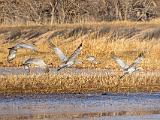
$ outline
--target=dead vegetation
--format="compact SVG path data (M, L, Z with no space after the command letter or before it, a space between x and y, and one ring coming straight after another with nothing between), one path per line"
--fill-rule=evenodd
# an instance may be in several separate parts
M131 39L136 39L145 40L158 39L160 38L160 27L155 27L157 28L152 28L142 31L138 34L132 37Z
M11 42L11 41L16 39L20 37L21 35L21 31L17 29L18 30L14 30L10 31L5 35L7 37L4 39L8 40L5 42Z
M27 27L23 26L5 27L1 27L0 36L0 38L4 41L1 41L1 43L5 43L16 42L19 40L27 40L32 41L32 39L34 39L41 38L43 35L48 34L48 38L45 39L49 40L53 40L54 38L58 38L62 39L66 41L71 41L75 39L82 38L80 39L88 38L92 39L99 38L105 38L108 40L117 40L121 39L138 40L145 40L160 39L160 34L159 36L160 31L160 27L157 26L159 22L156 22L159 20L155 21L153 21L146 23L140 23L124 22L120 22L119 26L117 22L105 23L106 22L100 23L94 23L74 24L65 24L54 26L31 26Z
M49 31L50 30L44 28L42 29L33 29L26 31L25 30L21 36L22 39L27 39L27 40L35 38L40 36L41 35L42 35Z
M44 74L42 75L23 75L15 76L17 75L5 76L0 76L0 93L3 94L26 94L47 93L100 93L111 92L115 93L120 92L155 92L160 91L160 83L159 81L160 77L158 74L153 77L149 77L139 75L135 76L135 75L125 77L123 80L119 81L117 77L118 76L91 76L89 77L81 75L67 75L59 74L55 75L51 74Z
M1 0L0 3L0 23L3 24L15 24L17 25L22 24L20 25L25 24L25 25L32 24L34 23L43 25L47 23L47 24L54 25L54 23L73 23L87 21L103 21L124 20L145 21L147 21L155 18L160 16L159 0L82 0L37 0L39 1L31 0Z

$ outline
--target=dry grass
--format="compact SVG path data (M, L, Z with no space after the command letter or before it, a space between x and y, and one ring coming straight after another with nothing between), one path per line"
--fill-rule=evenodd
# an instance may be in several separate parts
M15 76L17 75L5 76L0 76L0 93L7 94L19 94L19 93L23 94L27 94L32 93L32 94L41 93L91 93L116 92L114 93L121 92L156 92L160 90L160 80L159 82L160 77L158 74L155 76L149 77L138 75L134 76L136 75L126 76L123 80L119 81L117 76L104 76L106 77L98 76L94 76L88 77L81 75L71 75L73 76L60 74L57 75L49 74L45 74L41 75L21 75Z
M144 22L128 21L117 21L119 20L115 21L105 22L106 21L102 22L93 21L87 22L89 21L84 21L73 23L69 24L71 23L63 23L59 24L57 23L53 23L52 27L50 24L51 23L40 24L34 23L26 25L27 24L23 25L25 24L0 24L1 29L3 26L3 28L10 27L8 28L16 27L27 28L25 27L29 28L27 27L32 27L36 28L34 27L47 26L49 28L54 27L63 28L67 28L81 26L94 27L101 26L105 26L105 25L113 27L113 26L117 27L115 26L125 26L132 27L132 26L136 27L134 26L139 27L146 27L147 24L147 27L154 26L156 26L160 24L160 18L158 18L148 21Z
M160 54L160 42L155 40L149 41L145 41L131 40L133 41L123 40L111 41L104 38L99 38L101 39L93 40L88 38L83 40L82 39L78 39L64 44L63 41L58 39L53 41L54 45L55 44L64 51L65 54L69 56L82 41L83 45L83 49L78 59L84 62L82 63L84 64L75 66L75 67L84 68L93 68L91 67L98 68L113 68L111 69L117 68L117 66L113 60L111 58L110 53L113 51L120 57L125 61L130 64L142 51L145 52L145 59L142 61L141 66L146 70L160 70L160 60L159 62L160 57L159 52ZM6 59L8 54L8 50L6 49L10 46L8 44L2 45L0 47L1 51L2 51L0 55L1 61L0 59L1 64L0 66L13 66L17 67L21 64L24 59L31 57L36 57L43 58L49 66L50 64L51 66L51 62L53 67L57 67L60 63L58 57L54 54L50 48L48 48L48 44L39 42L38 44L37 42L37 46L39 49L40 53L34 53L28 50L20 50L17 55L17 57L12 63L8 63ZM93 55L97 58L98 64L94 65L84 60L87 54Z
M122 81L118 81L118 76L110 76L106 77L98 76L91 77L79 76L51 75L30 75L28 76L24 75L20 75L16 76L10 75L12 76L0 76L0 92L3 93L79 93L83 92L87 93L92 92L144 92L160 91L160 81L159 83L160 76L149 77L141 76L129 76L125 77ZM93 33L86 36L75 39L74 37L66 40L59 38L55 38L52 42L64 51L65 54L69 56L82 41L83 45L83 49L81 53L78 58L80 61L84 61L82 65L76 65L72 67L81 68L107 68L114 69L114 71L120 71L117 65L111 58L110 53L113 51L127 63L131 63L142 51L145 53L145 58L140 65L146 71L160 71L160 42L157 40L151 40L147 41L141 40L132 40L122 39L114 40L106 37L102 37L93 39ZM34 38L35 43L40 51L39 53L34 53L28 50L19 50L16 59L11 63L7 63L6 59L8 52L7 48L15 43L8 43L0 45L0 66L10 67L13 66L17 67L21 64L24 59L31 57L37 57L44 59L49 66L56 67L60 64L59 60L49 47L46 41L48 36L47 34L40 38ZM142 29L153 27L157 26L160 20L144 23L138 23L125 21L121 22L101 23L82 23L71 25L69 24L61 25L58 27L69 28L81 25L82 26L92 26L96 28L98 27L107 26L113 27L122 26L131 26L138 27ZM85 58L88 54L90 55L94 55L97 59L98 64L96 65L92 64L85 60ZM115 87L118 83L119 87ZM26 42L33 41L31 40Z

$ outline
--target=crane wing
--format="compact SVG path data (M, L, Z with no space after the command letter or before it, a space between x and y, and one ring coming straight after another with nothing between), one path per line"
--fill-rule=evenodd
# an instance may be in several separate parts
M49 45L51 48L59 58L61 61L62 62L64 62L68 60L68 59L62 51L52 43L49 41L48 40Z
M112 55L113 60L122 68L120 69L124 69L123 70L128 68L129 66L122 60L115 55Z
M80 54L82 47L82 42L77 48L68 59L68 61L75 61L76 57Z
M140 64L140 63L144 58L144 53L140 53L138 56L130 66L131 67L136 66L136 65Z

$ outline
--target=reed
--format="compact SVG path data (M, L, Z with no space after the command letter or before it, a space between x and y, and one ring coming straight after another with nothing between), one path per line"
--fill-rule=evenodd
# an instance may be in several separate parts
M101 93L110 92L115 93L126 92L124 93L131 92L155 92L160 91L160 83L159 78L160 80L160 75L158 74L154 76L147 76L139 74L140 75L134 75L126 76L124 79L120 80L119 79L117 75L99 76L94 76L74 75L54 74L47 74L37 75L31 74L33 75L10 75L0 76L0 93L3 94L38 94L43 93L41 94L52 93Z

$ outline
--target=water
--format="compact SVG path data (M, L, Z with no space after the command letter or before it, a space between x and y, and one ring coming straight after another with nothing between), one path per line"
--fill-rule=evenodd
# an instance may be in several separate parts
M56 72L56 68L50 68L50 73L53 74L57 74L70 75L74 75L89 76L87 77L94 76L100 76L104 77L110 75L118 75L116 74L120 75L122 74L120 70L120 73L114 72L114 70L112 69L94 69L96 68L90 69L86 69L70 68L66 68L58 72ZM24 69L23 67L0 67L0 75L15 75L26 74L26 75L28 74ZM138 75L147 77L148 76L152 77L156 76L160 76L160 71L143 71L139 72L133 74L135 75ZM40 74L44 73L44 69L40 68L31 68L31 74Z
M4 96L0 95L0 120L72 120L108 120L160 120L160 93L155 93L149 94L145 93L119 94L110 94L108 93L103 95L99 94L62 94L34 95L30 95Z

